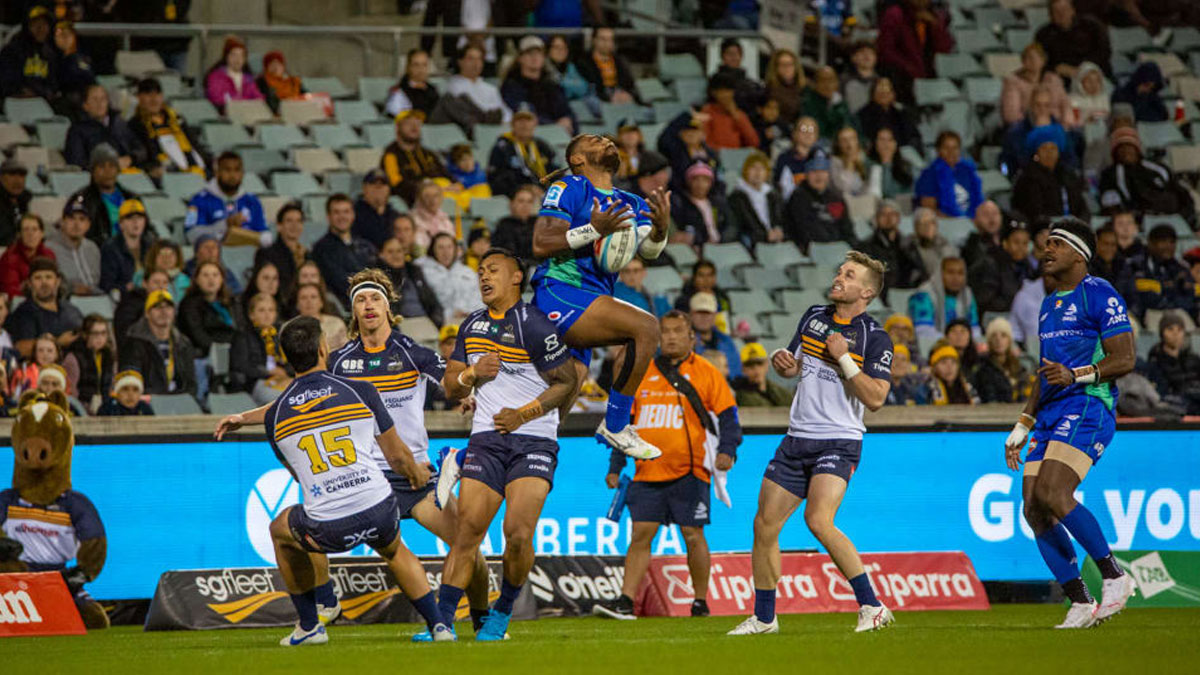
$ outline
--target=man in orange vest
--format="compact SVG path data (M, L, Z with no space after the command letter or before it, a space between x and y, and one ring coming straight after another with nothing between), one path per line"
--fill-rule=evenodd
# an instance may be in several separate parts
M593 614L619 619L635 619L633 598L649 566L652 542L661 525L679 524L686 546L695 599L690 610L693 617L710 614L706 603L711 558L702 528L709 523L710 489L714 469L722 473L733 466L742 437L735 399L729 384L717 368L694 352L695 338L688 314L672 309L660 319L660 355L653 360L636 393L633 414L640 437L662 450L662 456L651 461L637 460L635 477L626 497L633 523L632 536L626 556L622 596L613 602L594 605ZM613 452L606 481L610 488L616 487L626 459L622 453Z

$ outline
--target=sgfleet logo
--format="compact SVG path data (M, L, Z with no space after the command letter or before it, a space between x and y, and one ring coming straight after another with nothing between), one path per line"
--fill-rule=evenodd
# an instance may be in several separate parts
M1200 489L1181 491L1166 486L1153 489L1102 490L1103 503L1092 503L1089 507L1107 533L1115 532L1116 540L1108 543L1116 550L1127 550L1133 547L1135 538L1148 536L1159 542L1174 542L1187 545L1189 536L1192 545L1200 541ZM1033 532L1024 519L1020 482L1010 474L991 473L982 475L973 483L968 496L968 519L974 534L985 542L1004 542L1015 538L1018 527L1026 539L1033 540ZM1085 504L1085 492L1076 490L1073 497L1081 504ZM1153 542L1142 540L1147 547Z
M286 469L278 468L267 471L256 480L247 498L245 512L246 534L253 549L262 560L275 564L274 548L269 531L270 522L287 507L301 503L300 486Z
M319 389L310 389L290 396L287 400L287 405L298 408L307 403L313 405L334 395L331 386L327 386ZM301 412L306 412L302 409Z

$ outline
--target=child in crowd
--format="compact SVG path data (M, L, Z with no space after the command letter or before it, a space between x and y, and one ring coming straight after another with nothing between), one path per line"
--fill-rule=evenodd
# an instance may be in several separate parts
M274 297L266 293L258 293L250 299L248 309L249 328L239 332L232 346L230 376L233 389L248 392L257 404L263 405L272 401L291 383L293 377L278 341L278 308Z
M928 401L933 405L960 404L976 405L980 401L973 388L963 375L960 365L959 352L955 347L947 343L943 343L934 349L930 356L931 370L931 377L928 384Z
M98 416L147 416L155 414L149 403L142 399L144 384L141 374L135 370L127 370L119 373L115 376L112 394L104 402L97 413Z
M871 91L878 76L876 71L877 55L874 43L866 41L861 41L855 45L851 57L852 67L843 75L841 84L843 97L850 112L855 114L871 101Z
M61 357L61 352L56 341L50 333L44 333L36 338L33 350L33 357L31 361L13 371L10 383L10 389L14 400L19 400L21 394L37 387L39 372L46 366L57 363Z
M786 146L789 133L787 126L780 118L780 108L778 99L767 97L758 105L752 118L752 123L759 137L759 149L769 155L779 154L773 151L778 143L781 151Z
M471 188L477 185L487 183L487 177L485 171L475 159L472 148L469 144L461 143L452 147L450 151L450 161L448 169L453 179L467 189Z
M887 405L923 405L928 403L928 375L920 372L913 365L909 348L904 343L896 343L893 347L893 360L891 369L892 383L887 400Z
M472 225L467 237L467 247L463 263L473 270L477 270L479 261L491 246L491 233L483 219L479 219Z

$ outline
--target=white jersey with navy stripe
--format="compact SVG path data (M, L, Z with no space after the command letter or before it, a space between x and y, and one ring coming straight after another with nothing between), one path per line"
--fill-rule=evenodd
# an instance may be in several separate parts
M889 381L893 344L886 331L868 314L863 313L846 322L834 317L834 305L818 305L810 308L802 317L788 349L801 364L801 373L790 412L788 435L801 438L818 439L861 439L865 428L863 417L865 406L851 391L844 380L839 364L830 355L826 347L826 337L833 332L840 332L846 339L851 357L863 372L871 377Z
M378 350L367 350L360 337L351 341L331 355L329 369L332 373L355 380L368 382L378 391L402 441L409 447L418 464L427 464L429 439L424 420L424 407L428 385L439 386L445 371L445 361L438 353L417 343L397 329L393 329L384 346ZM391 470L384 460L380 467Z
M487 308L472 313L462 322L451 359L471 366L486 353L497 353L500 359L500 370L495 378L475 389L476 405L471 434L495 430L493 418L502 408L518 408L532 401L549 387L540 374L570 361L570 353L560 339L552 322L537 308L520 300L502 316L493 316ZM556 439L559 416L557 409L551 411L522 425L515 433L552 439Z
M377 391L369 384L333 375L326 371L317 371L298 378L284 390L267 411L264 421L268 440L277 457L289 467L303 489L302 501L305 513L314 520L328 521L359 513L387 499L393 490L379 466L383 456L377 438L394 425Z

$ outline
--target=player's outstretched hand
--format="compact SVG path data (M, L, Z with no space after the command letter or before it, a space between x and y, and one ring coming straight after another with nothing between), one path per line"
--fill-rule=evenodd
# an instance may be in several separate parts
M605 482L608 488L614 489L618 486L619 482L619 474L615 473L608 473L605 478Z
M793 354L785 349L780 349L775 351L771 358L772 364L778 374L784 377L790 377L794 375L798 365L797 361Z
M520 411L516 409L507 407L502 409L493 417L493 421L496 431L502 434L512 433L523 424L522 416Z
M414 489L420 489L430 481L431 473L429 466L412 461L406 472L406 477Z
M594 198L590 223L601 237L607 236L619 230L630 227L633 214L631 207L627 204L613 200L607 208L603 208L598 199Z
M1067 386L1074 383L1074 375L1071 370L1062 364L1043 358L1042 361L1043 365L1038 369L1038 374L1044 376L1048 384L1056 386Z
M214 434L215 440L222 441L225 434L238 430L244 425L244 419L240 413L226 416L220 420Z
M473 364L475 379L475 388L494 379L497 375L499 371L500 361L498 354L494 352L490 352L485 354Z
M661 241L669 231L670 221L670 202L671 192L663 188L658 188L649 195L646 200L650 208L649 212L643 212L641 214L649 217L653 225L651 237L656 241Z
M1006 444L1005 449L1005 458L1008 468L1015 471L1020 467L1021 463L1020 455L1021 455L1021 445L1012 445Z

